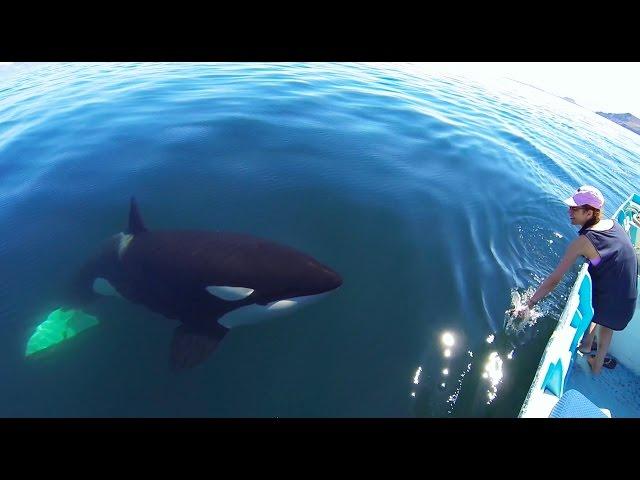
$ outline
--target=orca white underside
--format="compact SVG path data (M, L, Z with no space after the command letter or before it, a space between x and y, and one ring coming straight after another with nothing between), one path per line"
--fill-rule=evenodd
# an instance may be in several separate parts
M218 319L218 323L225 327L230 329L243 325L249 325L263 322L273 318L291 313L298 310L299 307L317 301L330 293L326 292L321 294L296 297L274 301L264 306L256 304L247 305L232 311ZM222 299L222 295L227 296L229 300L236 300L252 294L253 290L239 287L208 287L207 289L212 295L214 290ZM122 297L107 279L98 276L93 283L93 291L98 294L106 296Z
M276 301L270 303L265 306L254 304L239 308L230 312L219 319L218 323L229 329L244 325L256 324L297 311L300 307L316 301L329 293L321 293L323 294L295 297Z

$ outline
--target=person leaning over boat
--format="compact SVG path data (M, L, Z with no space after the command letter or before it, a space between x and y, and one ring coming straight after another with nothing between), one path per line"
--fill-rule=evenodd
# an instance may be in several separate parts
M614 220L603 217L604 198L599 190L592 186L582 186L570 197L563 201L569 206L569 215L572 224L581 226L577 237L568 247L563 258L549 277L545 279L527 303L529 309L554 289L579 256L585 257L589 262L588 270L592 280L592 303L594 314L588 333L583 339L579 347L580 351L587 354L591 352L596 331L596 325L599 325L598 342L596 355L587 359L593 372L598 375L605 364L605 356L610 345L613 332L623 330L632 318L635 309L637 294L638 262L630 238L623 228ZM525 309L517 315L526 313Z

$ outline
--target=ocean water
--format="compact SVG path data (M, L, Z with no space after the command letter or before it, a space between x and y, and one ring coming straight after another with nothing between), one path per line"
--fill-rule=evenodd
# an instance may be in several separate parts
M69 63L0 70L0 383L0 417L516 417L578 266L541 305L541 316L530 324L504 328L512 293L534 287L553 270L576 232L561 201L581 184L594 184L605 194L607 215L640 186L640 137L583 108L512 80L453 75L424 66L397 64L295 64ZM56 305L56 293L61 283L105 238L126 228L129 196L135 195L148 228L228 230L264 237L305 251L340 273L345 281L340 290L292 315L230 331L208 362L191 370L175 373L168 368L170 338L178 323L120 299L100 300L100 324L39 358L25 358L25 344L35 328Z

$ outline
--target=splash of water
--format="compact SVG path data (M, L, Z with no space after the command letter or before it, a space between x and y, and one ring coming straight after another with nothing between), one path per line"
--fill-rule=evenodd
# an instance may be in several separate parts
M532 297L535 292L535 288L530 287L521 294L515 287L511 291L511 308L505 312L505 323L504 327L507 334L521 334L526 330L534 326L543 313L537 305L532 308L528 308L527 304L528 300Z

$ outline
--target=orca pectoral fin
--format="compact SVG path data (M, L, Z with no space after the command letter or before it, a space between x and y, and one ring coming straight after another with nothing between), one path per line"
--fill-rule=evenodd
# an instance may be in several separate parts
M170 365L173 370L180 370L192 368L202 363L216 350L218 345L228 330L220 326L215 331L207 332L196 329L188 325L183 324L177 327L174 331L171 346L170 361Z

